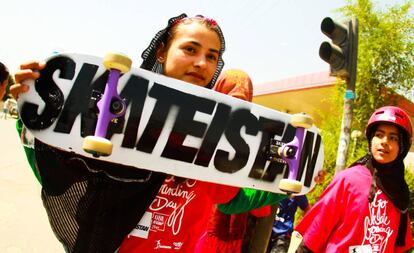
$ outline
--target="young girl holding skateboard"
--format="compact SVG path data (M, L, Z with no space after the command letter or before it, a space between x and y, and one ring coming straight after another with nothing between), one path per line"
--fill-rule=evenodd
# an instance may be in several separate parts
M244 195L238 188L185 179L123 166L114 167L98 160L90 159L55 149L35 139L36 168L39 172L43 184L42 198L55 234L69 252L114 252L117 248L119 252L193 252L197 240L204 230L214 203L226 203L234 197ZM183 14L169 20L166 28L157 33L147 49L142 53L143 61L141 67L171 77L208 88L213 86L224 64L222 57L225 47L224 37L216 21L200 16L189 18ZM39 77L37 70L41 70L45 64L33 62L21 66L22 70L16 73L16 84L12 91L16 94L29 89L21 83L26 79L35 79ZM283 195L260 192L260 202L255 197L255 204L248 207L250 209L278 201ZM241 199L249 199L248 196Z

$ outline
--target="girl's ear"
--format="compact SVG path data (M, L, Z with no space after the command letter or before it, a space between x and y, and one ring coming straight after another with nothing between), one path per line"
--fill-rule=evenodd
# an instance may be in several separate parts
M166 57L165 46L163 42L161 42L156 52L157 60L158 63L163 64L165 61Z

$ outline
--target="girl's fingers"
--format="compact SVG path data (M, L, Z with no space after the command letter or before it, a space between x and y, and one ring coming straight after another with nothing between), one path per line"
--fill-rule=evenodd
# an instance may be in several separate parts
M40 75L39 70L45 69L46 63L42 61L29 61L31 62L27 62L20 65L20 70L16 71L14 75L15 83L15 84L10 87L10 94L11 94L13 98L17 99L20 93L29 91L29 86L28 86L22 83L25 82L23 81L32 79L33 80L38 79Z
M17 100L20 93L27 92L29 89L30 88L26 85L19 83L14 83L10 88L10 94L13 98Z
M42 70L46 65L46 63L42 61L30 61L32 62L27 62L20 65L20 69L22 70L25 69Z
M16 83L20 83L25 80L30 79L35 79L39 78L40 74L38 72L34 71L31 69L24 69L17 71L15 74L15 81Z

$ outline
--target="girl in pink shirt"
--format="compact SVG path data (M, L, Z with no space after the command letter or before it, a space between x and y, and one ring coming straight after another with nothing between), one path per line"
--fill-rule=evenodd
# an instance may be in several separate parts
M303 235L303 240L296 252L337 252L341 253L358 252L383 253L404 252L412 248L412 239L409 216L407 210L409 202L409 190L404 178L404 165L403 160L409 151L412 140L412 128L408 115L402 109L392 106L385 106L375 111L370 118L366 128L366 135L369 142L369 152L349 168L338 173L317 202L305 216L295 229Z

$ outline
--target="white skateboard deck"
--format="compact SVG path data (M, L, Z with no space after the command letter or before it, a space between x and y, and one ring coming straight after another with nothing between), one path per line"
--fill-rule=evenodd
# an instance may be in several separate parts
M111 156L95 158L110 162L133 166L138 168L162 172L178 176L223 184L281 193L277 186L280 180L287 177L288 171L286 163L281 159L268 161L267 148L272 137L279 143L288 143L294 138L295 128L289 125L291 115L238 99L201 87L153 73L139 68L133 68L119 79L118 90L120 96L127 100L128 107L124 117L110 124L107 137L114 144ZM102 64L102 58L77 54L59 54L47 59L47 65L29 92L21 95L18 101L20 116L23 122L36 138L52 146L89 157L93 157L82 149L83 139L89 135L93 135L96 123L97 113L91 105L91 94L104 92L108 72ZM306 194L315 184L313 179L323 167L323 145L317 128L313 126L306 130L301 162L297 180L303 183L301 194Z

